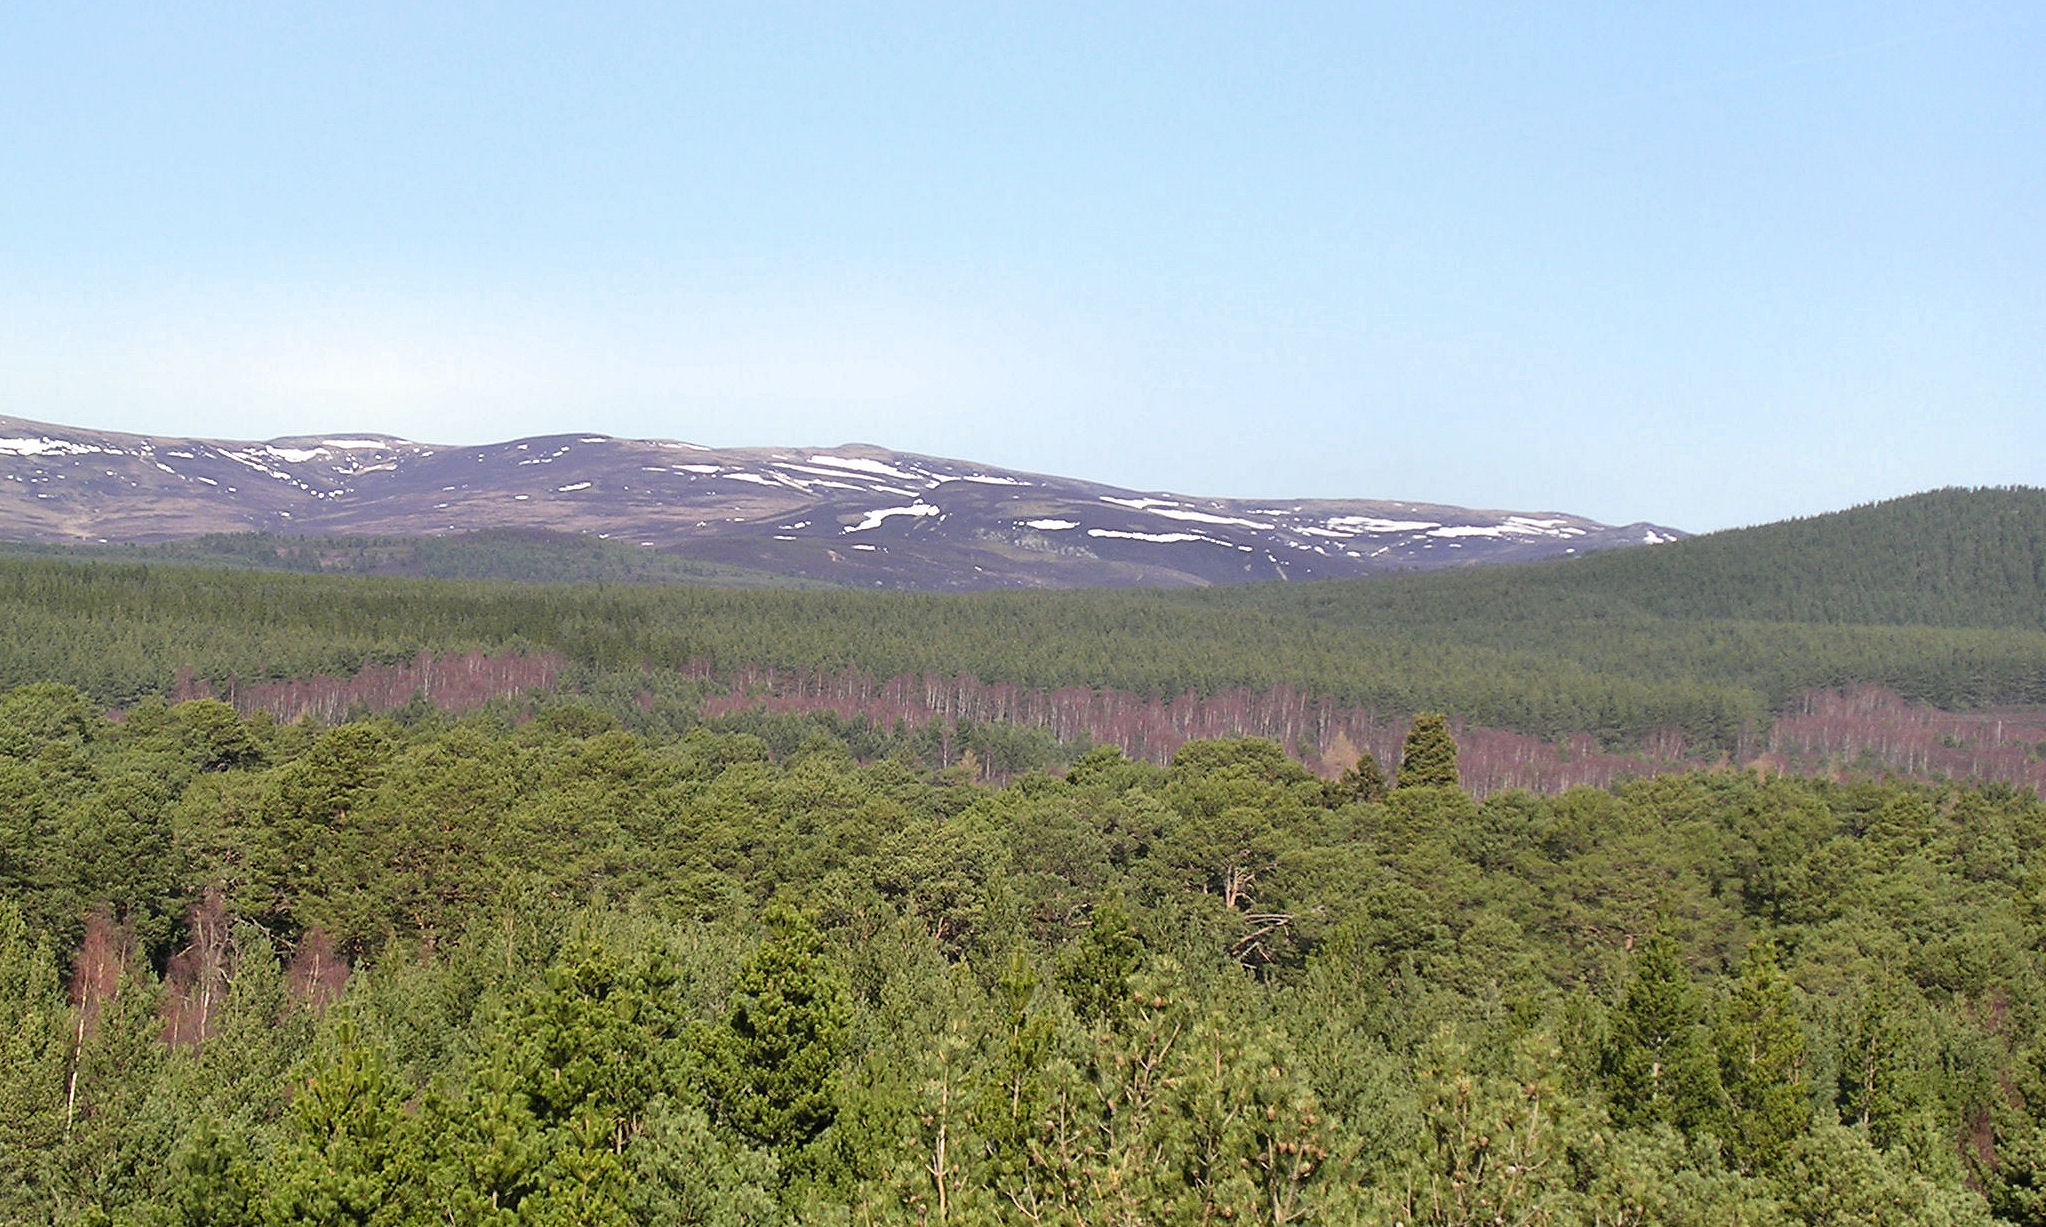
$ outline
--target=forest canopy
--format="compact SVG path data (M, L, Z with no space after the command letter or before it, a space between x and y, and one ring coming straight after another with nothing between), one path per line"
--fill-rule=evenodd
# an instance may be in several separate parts
M2046 920L2038 907L2046 806L2006 787L1799 780L1728 770L1481 803L1441 781L1319 781L1267 741L1194 741L1162 768L1097 749L1062 775L1028 774L997 790L902 757L862 764L826 738L779 759L749 734L633 735L599 709L560 706L516 729L491 716L282 725L210 702L138 703L116 722L76 689L37 683L0 698L0 1217L72 1223L1178 1223L2039 1223L2046 1148ZM1439 727L1425 723L1410 746L1416 762L1440 763Z

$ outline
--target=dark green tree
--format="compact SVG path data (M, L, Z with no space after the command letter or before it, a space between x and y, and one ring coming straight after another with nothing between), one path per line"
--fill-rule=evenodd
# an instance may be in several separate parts
M1424 712L1416 715L1404 742L1396 786L1400 788L1419 787L1457 787L1461 784L1457 760L1458 748L1450 733L1446 716L1435 712Z
M717 1121L745 1141L771 1151L787 1162L820 1138L836 1120L838 1105L833 1083L846 1049L850 1007L845 986L824 956L822 937L808 917L780 905L769 911L770 936L739 971L722 1022L703 1038L705 1096Z
M1665 1123L1687 1131L1712 1128L1719 1117L1722 1097L1716 1060L1704 1029L1702 1007L1678 945L1669 935L1658 933L1644 943L1635 960L1634 976L1622 1001L1610 1016L1608 1049L1604 1060L1605 1080L1615 1116L1622 1124L1642 1127Z
M266 1170L266 1221L291 1227L336 1224L366 1227L418 1222L427 1218L424 1146L418 1121L405 1107L410 1092L393 1073L384 1045L361 1036L353 1019L344 1018L332 1025L298 1084L280 1143Z
M1112 1025L1123 1016L1131 996L1131 979L1142 966L1144 948L1134 931L1130 916L1120 902L1111 898L1094 909L1088 929L1069 949L1058 970L1058 983L1075 1015L1091 1025Z
M45 1207L47 1167L63 1134L66 1072L72 1026L55 963L46 941L33 941L17 907L0 899L0 1221L34 1221Z
M1371 803L1383 800L1388 795L1389 787L1383 771L1376 759L1369 751L1364 751L1356 762L1336 779L1324 785L1324 798L1331 806L1355 803Z
M1739 977L1714 1034L1721 1085L1725 1093L1728 1118L1727 1143L1736 1161L1751 1170L1774 1165L1792 1139L1805 1129L1811 1118L1807 1044L1795 987L1778 966L1772 945L1759 941L1749 948Z

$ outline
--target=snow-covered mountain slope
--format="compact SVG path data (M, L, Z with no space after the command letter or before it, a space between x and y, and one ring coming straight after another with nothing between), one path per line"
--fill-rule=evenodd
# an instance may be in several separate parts
M143 437L0 417L0 539L36 542L157 542L219 532L419 536L515 526L587 533L700 559L849 584L927 589L1147 584L1178 585L1326 578L1538 558L1674 540L1686 534L1643 522L1617 528L1569 514L1492 511L1373 500L1215 499L1139 491L869 447L714 449L683 442L563 434L474 447L434 446L368 433L249 442Z

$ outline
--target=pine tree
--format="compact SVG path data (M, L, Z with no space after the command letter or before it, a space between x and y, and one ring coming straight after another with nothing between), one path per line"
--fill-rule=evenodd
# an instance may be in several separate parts
M1614 1114L1620 1123L1640 1127L1666 1123L1687 1131L1712 1127L1719 1112L1721 1094L1716 1063L1702 1025L1702 1009L1677 943L1666 934L1657 934L1642 945L1626 996L1610 1017L1609 1045L1603 1065Z
M260 1227L263 1220L259 1189L261 1172L249 1149L247 1139L210 1115L201 1117L172 1160L163 1220L167 1227Z
M1384 800L1388 793L1388 783L1382 769L1376 759L1369 751L1364 751L1354 765L1344 771L1341 776L1325 785L1324 794L1327 803L1334 805L1357 803L1371 803Z
M1727 1141L1736 1160L1749 1169L1773 1165L1787 1144L1808 1125L1811 1116L1806 1074L1807 1044L1797 1008L1796 989L1778 966L1771 944L1759 941L1749 948L1732 997L1714 1034L1721 1084L1726 1094L1729 1124Z
M46 941L33 941L17 906L0 899L0 1221L32 1221L44 1207L46 1167L62 1136L65 1080L68 1053L69 1017L54 959Z
M380 1226L424 1219L424 1142L416 1118L404 1108L410 1092L394 1074L384 1046L361 1036L351 1018L334 1023L300 1081L285 1122L284 1136L266 1170L266 1220L283 1225L346 1223Z
M780 906L769 913L770 937L750 958L737 977L723 1022L704 1038L705 1092L717 1120L745 1141L774 1152L785 1164L832 1126L839 1110L832 1083L845 1051L850 1008L845 987L824 959L821 936L808 918Z
M1460 781L1457 761L1458 749L1448 729L1447 719L1442 713L1424 712L1416 715L1404 743L1396 787L1459 787Z
M1075 1015L1088 1024L1112 1026L1121 1018L1129 1003L1131 979L1143 964L1144 946L1135 934L1129 914L1116 899L1108 899L1094 909L1089 927L1068 951L1059 971L1058 982Z

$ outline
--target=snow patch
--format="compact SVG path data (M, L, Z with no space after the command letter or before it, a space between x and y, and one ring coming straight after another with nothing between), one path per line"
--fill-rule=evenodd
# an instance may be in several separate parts
M253 454L227 450L222 450L219 454L229 460L279 480L295 483L295 479L289 474L271 467L255 458Z
M871 459L858 457L840 457L828 455L811 455L806 458L813 464L828 465L838 469L858 471L902 480L917 481L920 476Z
M1160 507L1147 508L1150 514L1179 520L1226 526L1239 526L1257 529L1269 530L1274 527L1271 523L1239 518L1220 516L1202 512Z
M582 482L574 483L557 488L556 492L565 493L578 491L590 488L594 484L588 480Z
M1440 522L1395 520L1366 516L1334 516L1325 521L1329 528L1357 533L1375 534L1422 531L1441 527Z
M269 446L264 449L267 454L288 463L304 463L325 454L326 450L323 446L309 449L289 448L282 448L274 446Z
M715 474L722 471L722 466L711 464L682 464L671 466L675 469L695 474L706 475Z
M1137 540L1155 543L1173 543L1207 541L1212 540L1199 534L1181 533L1147 534L1147 533L1101 529L1088 529L1087 536L1099 538L1112 538Z
M1497 538L1515 533L1514 528L1508 526L1457 525L1436 528L1428 532L1428 536L1445 539L1473 537Z
M1038 519L1024 522L1025 526L1034 529L1045 531L1059 531L1068 530L1079 527L1079 522L1075 521L1059 519Z
M384 450L389 448L394 441L388 440L356 439L327 439L322 441L323 446L343 450Z
M839 468L819 467L801 464L791 461L773 461L775 468L789 469L817 476L838 477L845 477L845 471Z
M1100 501L1139 510L1157 507L1168 507L1177 506L1176 501L1144 498L1132 499L1125 499L1108 496L1102 496Z
M907 506L886 508L867 511L859 524L844 527L841 531L847 533L869 530L878 527L889 517L905 515L920 518L941 514L939 508L920 500Z
M107 448L96 445L46 437L32 438L0 438L0 454L23 456L52 455L127 454L120 449Z

